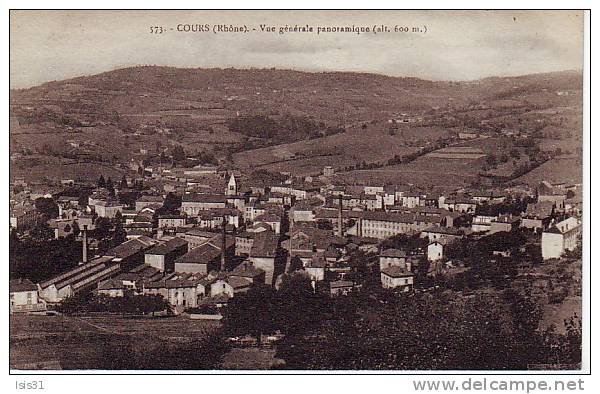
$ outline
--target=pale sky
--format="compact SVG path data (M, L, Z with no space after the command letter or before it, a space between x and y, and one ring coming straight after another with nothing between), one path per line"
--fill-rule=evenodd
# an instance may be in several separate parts
M471 80L491 76L509 76L543 72L582 69L583 37L583 14L579 11L11 11L10 16L10 66L11 88L29 87L48 81L95 74L114 69L138 65L155 65L202 68L250 67L295 69L309 71L348 71L369 72L395 76L408 76L437 80ZM428 28L426 33L393 33L375 34L333 33L290 33L284 34L260 32L260 23L276 27L288 25L335 26L369 26L380 25ZM257 30L246 34L224 33L182 33L170 30L179 24L221 24L246 25ZM168 31L161 35L150 34L150 26L164 26Z

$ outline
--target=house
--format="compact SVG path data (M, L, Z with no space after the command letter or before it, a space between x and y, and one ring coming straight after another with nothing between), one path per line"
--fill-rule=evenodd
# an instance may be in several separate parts
M45 303L41 302L38 297L38 287L28 279L14 279L9 281L9 285L10 313L23 313L44 311L46 307Z
M178 228L177 233L179 237L185 239L188 243L188 251L189 251L205 243L219 234L218 232L208 231L202 229L196 228L189 228L191 229L183 228L184 232L180 233Z
M59 239L59 238L68 236L68 235L72 234L74 229L76 220L72 219L52 219L49 223L50 228L54 230L55 239Z
M79 206L79 197L67 196L62 196L57 199L57 204L59 208L59 216L62 216L63 210L66 210L76 208Z
M402 206L410 208L414 208L421 205L421 197L420 193L412 192L407 192L402 195L400 200L402 204Z
M209 165L197 165L190 169L188 169L184 170L184 175L189 176L214 175L218 173L219 168L217 166Z
M255 218L256 223L257 222L267 223L276 234L279 234L281 230L281 225L282 217L279 215L272 213L265 213Z
M528 204L526 211L522 216L521 227L532 229L535 231L547 229L551 221L551 219L554 213L554 203L550 201L540 202L532 204Z
M581 222L576 218L570 217L553 225L542 233L541 247L542 249L542 256L544 260L561 257L566 251L573 251L577 246L581 239Z
M211 297L222 296L227 296L228 299L234 297L235 292L236 288L239 292L250 288L251 284L249 281L244 280L240 280L234 279L231 284L225 276L214 281L210 286L210 291Z
M182 198L182 202L181 211L185 213L189 217L196 217L201 211L219 208L226 208L227 197L223 195L207 194L200 194L194 193L192 194L185 194Z
M145 252L145 264L158 269L164 272L169 272L174 270L175 266L175 260L186 253L188 249L188 242L182 238L175 237L163 243L159 243Z
M270 193L264 197L265 198L267 203L276 205L283 206L287 205L290 206L293 204L294 200L294 196L281 193L276 193L272 192Z
M236 276L229 276L226 280L233 292L233 297L235 294L248 291L252 287L253 283L249 279Z
M359 225L358 236L362 236L371 237L379 239L383 239L400 234L412 234L417 233L435 224L439 225L443 219L438 216L427 216L414 214L387 212L362 212L361 218L359 218Z
M98 294L105 295L111 297L123 297L128 290L123 281L115 278L98 283Z
M145 283L143 289L143 293L147 295L160 295L179 311L188 308L194 308L200 305L201 301L209 295L208 290L210 285L205 279L188 275L181 276L177 275L170 276L166 279L154 282Z
M234 278L238 278L247 280L254 284L261 283L265 283L265 271L259 268L256 268L251 261L244 261L227 274L229 279Z
M491 221L489 233L492 234L498 232L509 232L514 229L519 227L521 221L520 217L511 215L500 215L495 219Z
M368 195L384 194L384 187L382 186L365 185L363 188L364 193Z
M235 244L235 256L245 255L249 255L251 250L254 239L255 232L242 231L244 232L235 234L236 243Z
M421 232L421 238L428 238L429 242L432 242L437 240L444 239L447 241L452 241L466 236L463 230L457 228L453 228L436 226L433 226L426 229Z
M492 221L496 219L496 216L484 215L477 215L472 219L471 228L472 232L487 232L490 230Z
M222 258L222 252L223 234L217 234L202 244L197 246L175 260L174 268L175 272L201 274L205 275L214 270L220 269ZM226 235L225 259L228 260L234 255L235 241L233 236Z
M228 195L226 198L226 203L231 206L240 211L240 212L244 212L246 201L246 197L237 195L233 196L234 195Z
M254 221L256 217L257 217L265 213L266 213L266 208L258 201L254 201L244 206L244 215L243 213L244 220L249 221Z
M383 288L392 289L398 289L403 292L407 292L413 289L414 281L414 274L408 270L402 267L396 266L391 266L381 271L381 283Z
M445 239L439 239L428 244L427 249L427 259L430 261L437 261L442 259L444 255L444 247L446 243Z
M470 213L475 212L477 206L477 202L471 199L465 198L458 198L454 201L453 205L454 209L449 209L451 210L463 213Z
M379 258L379 265L380 271L388 267L393 266L404 266L406 263L406 252L396 249L387 249L381 252Z
M330 295L335 296L346 295L355 289L355 286L354 282L345 280L339 280L330 282Z
M304 269L309 276L312 281L317 282L325 280L325 276L327 264L322 258L318 258L317 256L313 256L313 257L304 267Z
M279 244L278 236L273 231L263 231L255 235L249 255L249 260L253 263L255 267L265 271L265 283L269 285L273 285L275 266L275 260L278 254Z
M379 210L383 209L384 203L382 195L376 194L365 194L360 196L361 206L365 207L366 211L372 211Z
M384 206L392 206L396 204L396 186L385 186L382 194L383 202Z
M158 218L158 228L170 228L181 227L185 226L186 222L186 217L179 215L160 215Z
M137 199L135 203L135 211L139 211L148 206L157 205L162 206L164 202L164 198L161 196L145 195Z
M198 224L199 228L214 229L220 229L223 225L223 220L225 220L226 224L231 225L237 228L240 226L240 218L239 211L233 208L225 207L227 208L218 208L207 210L200 211L197 216Z
M110 218L114 218L117 214L122 212L124 208L124 205L113 199L109 199L107 200L101 200L96 202L96 204L92 205L93 209L97 214L100 217Z
M565 201L567 198L567 192L565 189L557 188L544 180L537 188L538 202L552 202L556 210L561 211L565 208Z
M474 200L468 197L464 196L458 196L454 198L447 198L444 196L440 196L438 203L439 207L450 211L454 211L464 213L471 213L475 212L478 203Z
M294 205L290 210L290 217L293 222L311 222L315 221L315 210L313 206L304 203L300 203Z
M10 226L20 230L24 230L33 227L41 217L41 213L37 210L33 204L18 204L20 205L13 206L10 211Z
M486 203L492 204L496 204L503 203L506 199L506 195L493 191L479 191L471 193L472 200L479 204Z
M78 223L80 229L86 228L91 231L95 229L95 220L94 215L90 214L83 213L78 215L77 219L77 223Z

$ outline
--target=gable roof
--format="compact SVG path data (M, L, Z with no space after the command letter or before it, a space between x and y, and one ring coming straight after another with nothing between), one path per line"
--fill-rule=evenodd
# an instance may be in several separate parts
M98 284L98 290L106 290L121 289L121 290L125 289L125 287L122 280L115 278L111 279L109 279Z
M383 269L381 271L382 274L395 278L407 277L414 276L414 274L403 267L397 266L391 266Z
M392 249L387 249L381 252L380 257L388 257L399 258L406 257L406 252L402 250L391 248Z
M35 291L37 290L37 286L32 282L28 279L14 279L9 281L9 292L14 293L16 292Z
M188 202L209 203L226 203L227 199L226 195L209 194L205 194L191 193L189 194L185 194L182 198L182 202Z
M251 257L275 257L277 252L278 244L278 238L274 232L266 230L268 231L259 232L255 235L250 254Z
M232 276L227 278L227 282L233 289L237 289L249 287L253 284L247 279L236 276Z
M230 275L251 278L255 278L264 274L266 272L261 269L256 267L250 262L244 262L235 267L230 273Z
M142 196L135 201L138 202L158 202L162 203L164 199L163 198L162 196L146 195L144 195Z
M157 242L150 238L143 236L127 241L113 248L106 252L105 256L114 256L117 258L125 259L145 250L153 246Z
M171 239L164 243L156 245L146 252L146 254L157 255L165 255L171 253L180 248L187 246L188 242L187 241L177 237Z

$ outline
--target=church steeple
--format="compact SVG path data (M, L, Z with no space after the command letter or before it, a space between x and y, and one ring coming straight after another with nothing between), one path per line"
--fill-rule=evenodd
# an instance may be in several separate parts
M237 193L237 183L235 179L235 177L232 172L229 180L226 192L227 195L236 195Z

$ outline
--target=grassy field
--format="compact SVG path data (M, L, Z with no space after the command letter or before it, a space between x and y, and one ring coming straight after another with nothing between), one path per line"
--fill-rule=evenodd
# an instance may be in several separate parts
M440 128L422 127L402 127L393 135L389 135L389 127L387 123L380 122L376 124L368 124L365 130L361 125L355 125L348 127L346 132L326 137L246 151L234 155L234 160L237 165L243 167L259 167L279 171L289 171L298 175L303 175L319 173L325 165L331 165L337 168L364 162L369 163L379 162L384 163L395 155L402 156L416 151L418 147L447 135L446 131Z
M553 182L582 183L582 168L576 157L570 156L572 157L558 157L550 160L521 177L516 179L515 182L525 183L531 186L536 186L543 180Z
M389 184L413 184L423 186L449 186L458 187L466 185L477 179L477 174L481 167L482 163L482 159L474 160L451 160L439 158L423 156L410 163L384 167L379 169L350 171L338 174L339 177L349 182L353 182L362 183L371 181L376 182L383 182Z
M61 369L98 369L98 365L106 365L107 348L114 352L122 348L124 352L138 349L152 349L165 344L185 344L201 339L218 328L219 323L193 320L182 317L158 318L127 318L118 316L69 317L61 316L10 316L10 367L16 369L32 369L32 363L59 362Z
M101 174L106 178L110 177L114 180L120 180L124 172L123 171L109 165L102 165L98 163L84 163L62 164L44 164L27 167L17 164L11 166L11 176L16 178L21 177L28 179L30 181L39 181L45 178L57 180L62 179L72 179L84 181L95 181Z
M234 348L225 356L222 365L223 369L230 370L267 370L273 367L284 363L284 361L275 357L276 350L270 349L247 348Z

